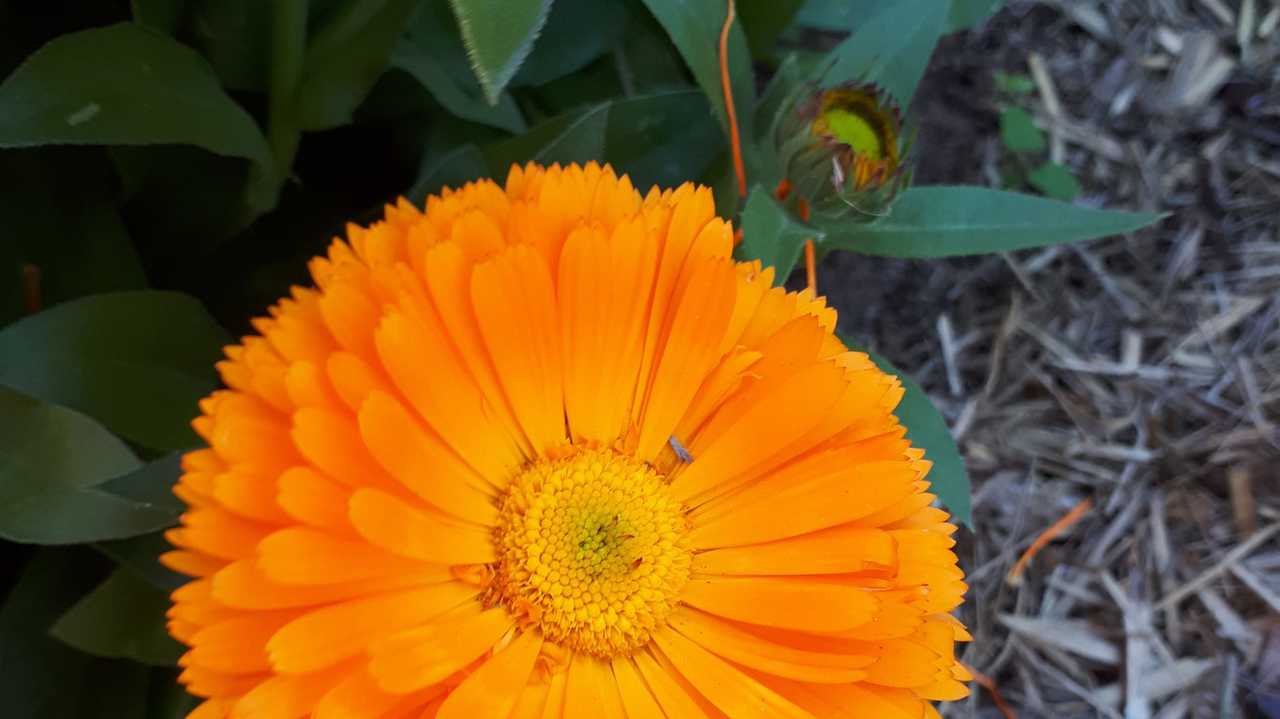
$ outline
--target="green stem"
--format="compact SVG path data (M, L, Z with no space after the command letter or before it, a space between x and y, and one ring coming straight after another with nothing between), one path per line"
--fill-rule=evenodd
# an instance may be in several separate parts
M280 188L289 176L300 138L300 129L296 109L296 92L302 72L305 53L308 0L274 0L267 139L275 162L275 187Z

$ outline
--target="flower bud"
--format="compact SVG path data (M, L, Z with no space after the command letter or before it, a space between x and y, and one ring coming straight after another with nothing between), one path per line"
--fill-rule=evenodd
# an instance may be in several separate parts
M900 112L888 95L870 84L840 86L812 93L800 99L778 127L777 143L781 163L793 191L808 202L812 212L833 219L860 216L868 220L883 215L901 190L908 184L910 169L904 159L908 149L901 137L902 124Z

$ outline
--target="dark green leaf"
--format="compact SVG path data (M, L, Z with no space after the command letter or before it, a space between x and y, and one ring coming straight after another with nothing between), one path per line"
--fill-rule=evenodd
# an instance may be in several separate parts
M551 0L450 0L471 61L472 69L480 82L490 103L496 105L500 91L510 82L533 47L534 42L546 21L551 7Z
M587 162L592 160L611 163L617 172L630 174L636 188L647 188L653 184L669 186L700 175L720 147L715 126L710 122L707 105L698 92L686 90L620 100L597 106L577 115L556 117L532 129L528 134L497 143L484 150L493 176L503 177L511 163L532 160L545 163Z
M871 223L845 222L826 227L825 247L853 250L865 254L904 257L941 257L1002 252L1091 239L1130 232L1158 221L1162 215L1093 209L1028 195L969 186L931 186L908 189L892 207L890 215Z
M946 21L947 5L937 0L902 0L885 7L858 25L851 36L834 49L819 67L814 78L822 86L829 87L848 82L875 82L882 86L904 107L909 105Z
M210 63L223 85L233 90L265 92L267 88L270 62L273 3L256 0L187 0L189 17L186 24L191 28L192 43Z
M645 4L661 24L689 67L698 85L707 96L727 138L730 128L725 107L718 52L720 32L726 18L727 4L716 0L644 0ZM755 105L755 86L750 56L741 22L735 22L731 29L728 47L728 66L733 96L741 137L754 137L752 109Z
M775 267L774 283L779 286L783 284L798 260L805 240L817 237L818 231L797 221L782 207L777 204L767 191L757 186L752 191L743 210L741 224L744 238L735 253L742 260L760 259L765 267Z
M135 21L151 29L171 35L177 31L183 12L185 0L131 0L132 15Z
M931 490L956 519L967 526L972 526L971 505L971 485L965 464L945 419L924 391L915 381L877 353L855 346L846 340L846 345L853 349L866 352L881 370L900 378L904 391L903 397L894 412L907 431L906 437L915 446L924 449L926 459L934 463L927 477L931 484Z
M40 398L85 412L125 437L156 449L179 449L197 442L188 424L198 411L196 402L218 386L212 369L229 338L193 297L176 293L144 291L96 295L69 302L16 322L0 332L0 382Z
M130 22L63 35L42 47L0 85L0 147L25 147L53 144L129 145L190 144L218 154L248 159L254 164L254 178L248 198L251 207L264 210L274 203L274 191L269 182L271 159L265 140L251 117L223 92L208 64L195 52L170 39Z
M555 0L546 23L530 53L511 82L512 87L541 85L581 69L613 48L622 38L628 26L626 5L620 0Z
M129 662L111 662L86 655L62 644L48 635L48 629L61 614L103 577L102 560L82 548L40 549L27 564L0 611L0 694L4 699L4 715L18 719L87 719L91 717L110 717L115 711L115 719L133 719L142 713L123 706L103 706L99 689L112 689L99 681L121 681L120 668L129 665L141 669Z
M670 41L664 29L650 13L641 12L631 16L623 39L613 58L616 70L626 95L647 94L661 90L682 89L689 86L688 76L683 59Z
M147 281L129 236L113 204L110 165L98 148L62 148L34 148L0 152L0 176L23 179L8 186L0 194L0 231L5 277L0 287L17 291L20 286L18 263L28 263L41 308L90 293L144 288Z
M465 86L460 85L456 76L450 75L445 64L441 63L428 51L415 42L404 40L397 46L392 58L392 65L410 74L449 112L460 118L495 127L514 133L524 132L526 128L524 118L509 93L502 92L496 105L491 105L479 96L471 94ZM475 84L470 74L462 76Z
M54 637L79 650L101 657L130 659L151 665L173 666L183 648L167 634L165 614L169 604L168 596L129 571L117 570L111 576L62 615L50 630Z
M95 543L93 547L123 567L143 578L153 586L166 592L170 592L190 580L185 576L172 571L160 563L158 559L160 555L173 549L161 531L157 531L129 538Z
M740 15L752 56L758 59L767 59L773 56L773 52L779 36L791 21L805 0L771 0L766 2L743 2L737 4L737 10Z
M422 169L412 188L406 194L407 199L420 206L428 195L438 193L442 187L459 187L468 182L488 176L490 173L483 154L473 145L467 144L445 154L423 158L429 161Z
M950 0L951 5L948 19L947 32L953 32L969 28L983 21L998 9L1002 4L1004 0Z
M1066 202L1073 202L1081 191L1080 185L1069 169L1059 163L1047 162L1031 172L1028 176L1028 182L1039 191L1048 197Z
M58 544L87 542L135 536L171 525L174 513L106 492L97 486L109 478L131 472L140 465L126 445L89 418L0 386L0 424L7 429L0 436L0 537L23 543Z
M1009 107L1000 114L1000 132L1002 142L1008 150L1019 152L1042 152L1046 146L1044 135L1034 123L1032 116L1025 110L1019 107Z
M296 90L297 116L303 130L324 130L349 123L353 112L366 96L388 64L391 51L418 4L418 0L384 0L379 3L347 2L317 35L307 53L302 78ZM376 12L360 14L363 9L377 5Z
M146 719L185 719L203 700L187 693L182 685L177 682L180 671L175 669L157 667L150 670L150 689L148 698Z
M133 471L112 478L101 485L100 489L122 497L155 507L156 509L170 513L174 521L187 506L173 494L172 490L182 472L181 465L182 452L174 452L162 458L155 460Z
M897 0L807 0L796 15L793 23L797 25L832 31L848 31L854 29L868 18L888 7Z

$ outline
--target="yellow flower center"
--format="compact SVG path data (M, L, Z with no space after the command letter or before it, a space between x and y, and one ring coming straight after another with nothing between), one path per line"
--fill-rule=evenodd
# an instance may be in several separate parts
M547 640L604 658L625 653L644 645L676 604L679 592L689 576L690 554L685 541L687 523L682 506L670 494L663 477L645 463L609 450L582 450L566 458L540 460L529 467L513 481L503 503L497 537L496 600L506 605L525 625L539 628Z

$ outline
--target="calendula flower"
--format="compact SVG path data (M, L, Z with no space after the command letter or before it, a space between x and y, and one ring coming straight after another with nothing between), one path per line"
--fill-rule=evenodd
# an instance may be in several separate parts
M790 183L815 212L832 218L859 217L869 220L882 215L909 181L910 173L899 110L890 97L873 85L853 84L813 92L801 98L779 124L777 143L781 164Z
M196 579L175 592L169 628L190 650L180 659L182 683L205 701L192 716L345 719L524 717L935 717L930 701L962 697L966 676L952 652L965 630L949 616L966 589L951 549L953 527L927 491L928 466L892 413L902 393L899 383L833 336L836 314L817 297L773 287L771 270L731 260L732 228L715 215L710 191L690 185L640 196L626 177L594 165L512 168L504 187L486 180L428 199L424 212L402 201L370 228L353 227L309 266L317 288L294 288L219 365L228 388L205 399L194 426L210 447L188 453L176 492L190 505L163 561Z

